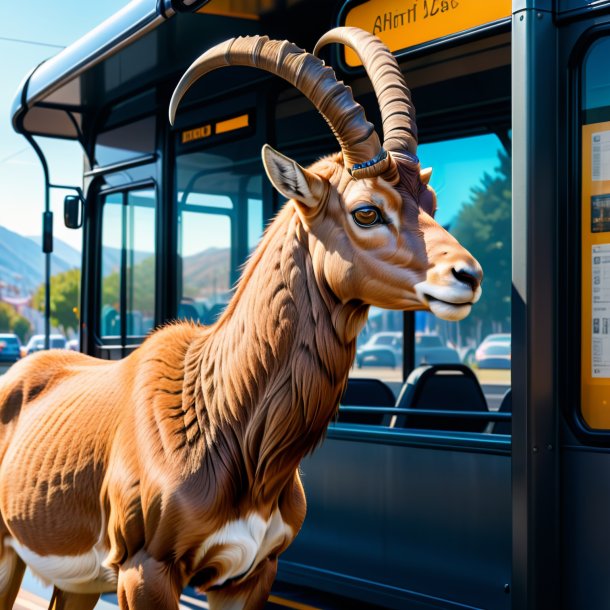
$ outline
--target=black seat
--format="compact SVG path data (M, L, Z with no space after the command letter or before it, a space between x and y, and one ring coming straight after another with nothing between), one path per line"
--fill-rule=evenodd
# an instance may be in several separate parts
M340 405L353 406L369 406L392 407L395 405L395 396L391 389L384 383L378 379L370 378L350 378L345 391L340 401ZM348 413L340 412L337 421L343 423L350 423L376 425L381 425L384 419L384 414L372 413Z
M509 435L512 434L512 421L498 421L493 424L491 432L497 434L505 434ZM502 399L498 412L505 413L512 413L512 390L508 388Z
M417 414L417 409L488 412L487 403L478 380L470 368L461 364L437 364L418 367L412 371L400 392L397 402L398 407L408 409L414 412L404 415L397 415L391 426L422 429L476 432L484 432L489 421L455 417L447 417Z

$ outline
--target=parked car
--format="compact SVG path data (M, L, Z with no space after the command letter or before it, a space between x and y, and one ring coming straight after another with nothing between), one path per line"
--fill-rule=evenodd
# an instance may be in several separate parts
M21 355L21 343L17 335L12 333L2 333L0 336L0 362L9 363L13 363L20 359Z
M483 346L487 343L504 343L510 345L511 343L511 333L495 333L486 336L483 340L479 346L479 348Z
M456 350L445 345L437 334L433 333L416 333L415 338L415 362L416 366L423 364L455 364L461 362L460 356Z
M403 337L401 332L381 332L373 334L368 341L357 350L356 359L356 363L359 368L366 365L375 366L384 366L395 367L402 361L403 345Z
M374 366L384 366L397 367L403 360L403 336L401 332L381 332L374 334L363 346L357 349L356 362L358 367L369 365ZM460 363L461 361L457 351L444 345L440 337L433 333L421 333L417 332L415 338L415 365L425 364L454 363Z
M25 348L25 356L45 349L45 335L33 335L30 339ZM66 349L66 339L63 335L53 334L49 336L50 344L50 349Z
M504 340L489 340L495 335L489 335L480 345L476 350L475 359L476 365L481 369L511 369L511 349L510 334L508 341Z

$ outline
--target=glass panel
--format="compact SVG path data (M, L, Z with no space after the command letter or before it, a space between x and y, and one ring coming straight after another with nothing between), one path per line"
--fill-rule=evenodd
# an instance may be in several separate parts
M462 363L470 364L478 377L491 409L498 409L504 392L510 387L511 275L511 160L496 135L485 135L420 145L417 151L424 167L433 167L431 183L438 196L438 208L435 219L452 233L480 262L485 272L482 298L473 308L469 317L458 323L443 321L427 312L415 312L415 364ZM386 382L397 394L402 382L403 337L402 313L384 311L372 307L367 325L359 337L356 362L352 377L376 377ZM497 344L502 344L501 354L487 353L490 348L495 352Z
M581 304L581 410L587 425L592 428L610 430L610 408L607 403L610 390L610 74L608 70L608 59L610 51L610 37L605 37L594 42L587 54L583 67L583 73L581 143Z
M103 197L102 225L100 334L102 338L112 338L114 343L120 343L123 331L126 337L143 336L153 328L155 319L155 290L156 274L155 237L156 195L154 189L140 189L126 192L114 193ZM126 321L123 329L121 325L122 316Z
M151 331L154 325L155 284L156 278L155 237L155 190L145 190L129 191L127 195L126 289L127 325L126 332L128 336L142 336Z
M357 351L355 366L350 376L367 378L374 377L387 382L397 395L402 382L403 342L403 313L399 311L391 311L372 307L365 327L357 339Z
M511 159L496 135L488 134L478 136L420 145L417 153L424 165L433 167L431 183L438 196L438 208L435 219L452 233L465 248L480 262L485 274L482 296L466 319L457 323L443 321L426 312L416 312L416 363L462 362L471 366L479 379L491 410L497 409L504 393L511 385L511 304L512 210ZM437 346L425 347L432 339ZM495 353L499 344L502 354Z
M102 337L120 337L120 301L121 271L122 265L121 261L122 253L124 219L123 210L123 193L115 193L104 197L103 202L102 222L101 285L101 299L100 328Z
M95 161L98 166L104 166L139 157L154 152L155 148L155 117L151 116L128 124L123 126L100 133L97 139L95 147Z
M181 305L178 316L208 324L213 323L226 305L230 297L231 279L230 267L231 245L231 220L226 216L185 211L181 214L179 227L181 238L180 254L182 261L182 286Z
M263 204L262 199L256 199L250 198L247 200L248 220L248 252L251 253L256 247L262 235L263 229Z
M247 140L215 147L212 152L198 151L179 156L176 163L179 261L178 278L178 317L199 321L205 324L212 324L228 303L241 266L260 238L263 226L262 182L261 178L262 164L257 150ZM251 158L247 158L248 152L254 153Z

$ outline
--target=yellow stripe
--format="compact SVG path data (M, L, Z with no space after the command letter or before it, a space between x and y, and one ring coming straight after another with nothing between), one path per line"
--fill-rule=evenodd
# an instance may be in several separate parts
M270 602L286 607L292 608L296 610L322 610L316 607L285 599L282 598L276 595L270 595L268 599Z
M216 134L219 134L243 128L249 126L249 118L248 114L244 114L227 120L221 121L216 123Z

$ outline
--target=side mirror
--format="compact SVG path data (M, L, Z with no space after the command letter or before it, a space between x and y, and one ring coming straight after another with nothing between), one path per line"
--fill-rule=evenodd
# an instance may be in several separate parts
M64 222L66 227L73 229L77 229L81 228L83 220L83 210L81 198L77 195L67 195L64 199Z

